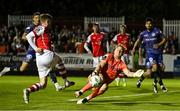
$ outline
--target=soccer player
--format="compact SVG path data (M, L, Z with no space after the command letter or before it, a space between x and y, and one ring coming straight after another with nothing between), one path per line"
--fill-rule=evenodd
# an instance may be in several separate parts
M22 72L28 69L29 64L34 61L36 57L35 56L35 52L33 48L29 45L26 55L23 61L22 62L21 66L17 66L5 67L4 68L0 73L0 77L1 76L5 74L10 71L18 71ZM39 24L39 20L40 12L35 12L32 17L33 23L31 24L26 28L24 33L23 34L22 39L23 41L27 41L26 36L29 33L35 29L35 26L36 28ZM59 85L59 83L57 81L56 74L52 72L49 74L54 85L56 89L56 91L59 91L63 89L63 86Z
M145 77L149 75L153 75L154 76L153 89L154 93L158 93L157 86L157 82L159 83L161 88L163 92L167 92L167 89L163 83L162 79L161 74L165 67L163 63L163 55L162 57L163 51L163 46L166 40L162 33L158 28L154 27L153 26L153 19L148 17L149 18L146 18L145 24L146 30L145 30L142 32L140 34L134 45L133 50L132 48L132 53L134 53L136 48L138 44L143 42L144 47L146 52L146 64L147 70L140 78L137 83L137 85L138 89L141 85L142 80L143 81Z
M35 58L35 52L32 48L32 47L29 46L27 52L25 59L23 60L21 66L19 67L15 66L11 67L6 67L0 72L0 76L1 76L10 71L21 71L21 72L25 71L28 67L30 62L32 62ZM24 33L23 34L22 38L25 42L26 40L25 36L30 32L33 30L34 30L35 27L39 25L39 17L40 13L38 12L34 12L32 17L33 23L31 24L26 28Z
M124 64L129 64L130 60L129 59L129 51L130 39L129 41L130 37L130 34L126 33L127 26L123 24L124 25L120 25L120 32L116 35L114 37L111 42L112 46L119 44L123 44L127 49L124 53L122 57L122 60L126 63ZM119 86L120 81L121 77L122 79L123 84L122 84L125 88L126 84L126 82L125 75L123 73L119 73L121 74L118 74L118 77L114 80L116 80L116 85Z
M90 89L92 89L92 93L88 96L84 98L77 101L77 104L83 104L89 101L95 97L100 95L104 93L108 88L108 85L116 78L120 71L122 71L129 77L140 77L142 75L143 71L144 70L138 70L135 74L134 72L130 72L126 65L122 60L121 58L125 50L125 48L124 46L119 44L119 46L118 44L114 50L114 53L107 54L106 58L102 59L99 65L97 65L97 66L93 72L89 77L93 76L94 75L99 75L101 77L102 81L102 82L99 86L95 87L91 87L93 86L88 82L81 90L75 92L76 97L78 97L82 95L85 92Z
M26 36L28 42L35 51L36 53L36 63L38 70L39 77L40 81L39 82L34 84L30 87L26 88L23 90L23 95L24 101L27 105L29 102L29 97L30 93L37 91L40 89L44 89L46 87L47 83L47 76L51 70L55 67L58 67L60 72L62 75L65 82L65 87L67 83L67 86L74 85L74 82L71 82L67 80L66 70L65 69L63 64L59 64L60 62L60 57L56 55L52 48L50 34L51 27L52 21L52 16L48 14L41 14L40 17L40 25L38 26Z
M88 37L84 45L85 50L88 52L88 53L93 55L93 67L96 67L99 63L104 55L108 52L109 52L109 44L108 39L105 34L104 32L100 32L99 24L98 23L94 23L92 28L94 32L88 36ZM89 47L90 43L92 47L92 52Z

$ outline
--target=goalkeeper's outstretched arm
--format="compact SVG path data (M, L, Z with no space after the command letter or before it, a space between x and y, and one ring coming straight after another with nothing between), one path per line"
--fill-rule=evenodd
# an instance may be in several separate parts
M135 71L137 72L132 72L128 69L127 68L123 69L124 74L128 76L129 77L140 77L144 72L144 70L140 70L142 69Z

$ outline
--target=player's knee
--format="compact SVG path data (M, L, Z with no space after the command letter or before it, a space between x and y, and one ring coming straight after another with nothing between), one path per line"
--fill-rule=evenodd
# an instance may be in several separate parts
M155 63L152 67L152 72L153 72L157 71L158 67Z
M145 77L149 77L151 74L151 70L150 69L146 69L148 70L143 74L144 76Z
M160 66L160 71L164 71L165 70L165 66L166 65L162 64Z

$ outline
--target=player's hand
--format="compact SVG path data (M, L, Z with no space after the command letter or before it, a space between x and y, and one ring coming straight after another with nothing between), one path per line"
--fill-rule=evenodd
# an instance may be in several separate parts
M158 49L159 48L159 44L155 44L154 43L153 48Z
M91 76L97 75L99 74L95 71L94 70L91 74Z
M133 77L142 77L140 76L144 74L144 70L140 69L138 70L134 73Z
M39 48L37 48L36 52L40 54L44 53L43 52L43 49Z

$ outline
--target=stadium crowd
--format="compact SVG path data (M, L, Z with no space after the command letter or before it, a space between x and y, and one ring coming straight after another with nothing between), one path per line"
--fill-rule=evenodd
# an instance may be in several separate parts
M60 29L58 25L56 25L53 27L52 34L52 39L54 42L54 44L56 52L75 53L86 53L83 46L88 36L92 31L90 28L88 31L84 31L81 26L82 25L72 25L72 27L68 27L65 25ZM5 25L2 25L0 28L0 53L11 53L15 54L19 53L26 52L28 45L29 44L21 39L23 38L21 38L25 28L26 27L22 24L18 25L14 25L9 27ZM176 36L174 36L174 32L172 32L170 33L172 34L167 36L167 41L164 49L164 53L172 54L176 54L178 50L178 45L177 41L178 41ZM109 32L107 32L109 42L109 44L112 39L117 33L119 31L113 30ZM132 44L134 43L138 35L133 31L130 34Z

